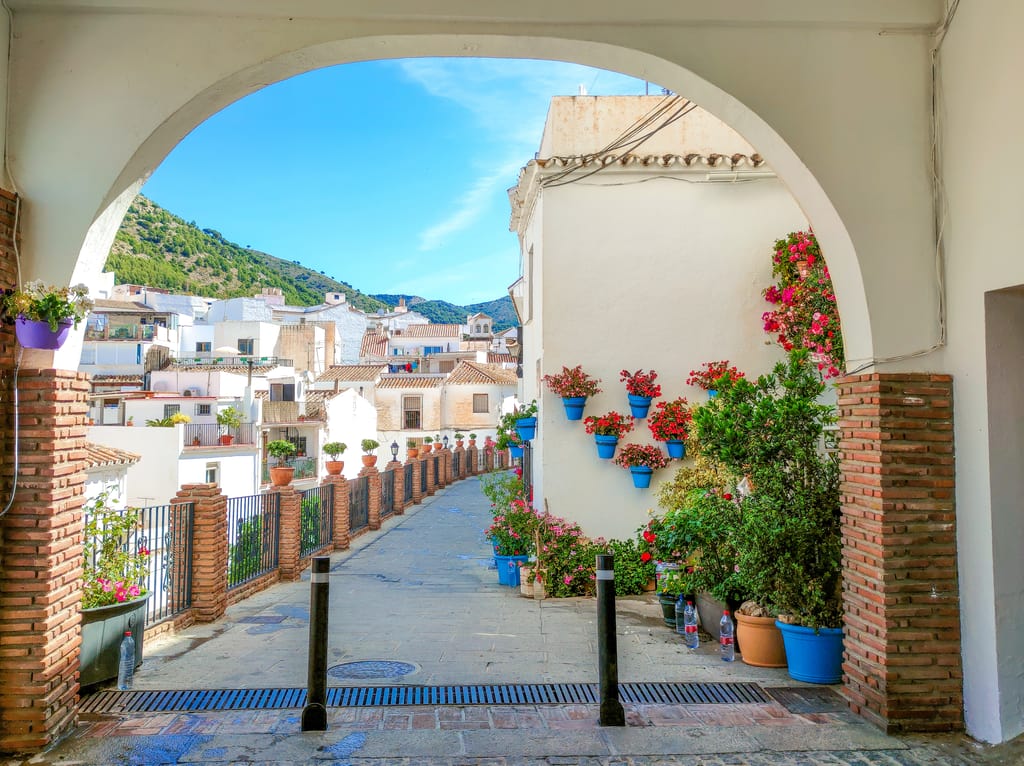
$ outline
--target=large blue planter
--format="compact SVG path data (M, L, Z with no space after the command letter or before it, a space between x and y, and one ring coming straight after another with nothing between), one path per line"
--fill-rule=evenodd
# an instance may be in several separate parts
M120 644L126 631L131 630L135 645L135 668L139 667L143 660L143 643L148 595L131 601L82 610L80 661L80 686L85 687L115 678L118 674Z
M628 398L632 416L638 419L642 419L646 418L651 404L652 398L628 394Z
M535 438L537 422L537 417L528 417L526 418L521 418L516 421L516 431L522 441L531 441Z
M563 397L562 401L564 406L567 419L571 421L577 421L582 419L582 418L587 397Z
M652 477L653 473L653 469L645 466L630 466L630 470L635 488L645 489L650 487Z
M668 455L673 459L681 459L685 458L686 452L685 442L682 440L669 440L665 442Z
M793 679L810 683L823 684L833 684L840 683L842 679L843 641L843 629L821 628L817 630L801 626L786 624L776 620L776 625L783 635L789 674Z
M520 563L524 563L529 560L527 555L508 556L495 555L499 584L517 588L520 586Z
M598 434L595 434L594 438L597 446L598 457L602 459L610 459L614 457L615 452L618 441L618 437Z
M524 449L520 446L510 446L509 448L510 454L512 458L522 458L524 454Z

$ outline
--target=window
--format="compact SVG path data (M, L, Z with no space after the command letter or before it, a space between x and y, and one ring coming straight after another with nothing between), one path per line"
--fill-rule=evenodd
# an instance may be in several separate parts
M283 384L281 383L274 383L270 385L270 401L295 401L295 383L289 383Z
M473 394L473 413L489 413L489 407L488 394L484 393L485 394Z
M249 355L254 355L254 339L249 338L247 339L238 339L237 343L237 347L240 354Z
M205 353L211 352L212 348L212 342L195 342L195 349L196 353Z
M476 334L480 334L482 330L481 331L481 326L479 323L475 325L475 332Z
M213 462L211 463L206 463L205 478L206 483L219 484L219 463Z
M306 447L307 441L306 437L292 437L288 439L296 448L296 457L306 457Z
M444 346L424 346L424 355L427 355L444 352Z
M403 427L406 429L413 429L417 430L421 428L422 397L418 396L405 396L402 401L403 413Z
M483 331L485 334L490 332L489 326L488 324L484 324L483 327Z
M195 410L194 414L198 416L203 415L207 416L211 414L211 404L201 404L197 403L195 406Z
M175 414L180 412L180 404L164 404L164 419L169 418Z

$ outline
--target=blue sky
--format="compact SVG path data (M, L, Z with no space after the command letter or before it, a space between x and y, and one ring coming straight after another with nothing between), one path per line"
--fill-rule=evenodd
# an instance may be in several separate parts
M326 273L368 293L408 293L464 304L499 298L519 275L517 236L508 231L507 189L516 183L519 170L537 151L550 97L576 94L582 84L591 95L644 94L646 83L616 73L558 62L480 59L417 59L350 64L314 71L268 87L233 104L199 126L172 151L146 184L142 192L175 214L221 232L228 239Z

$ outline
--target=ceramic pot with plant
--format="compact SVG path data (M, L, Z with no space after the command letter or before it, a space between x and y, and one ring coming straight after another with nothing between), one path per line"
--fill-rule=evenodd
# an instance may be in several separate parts
M444 445L440 434L435 434L433 442L433 448L435 452L439 452L444 449Z
M640 370L631 373L627 370L621 370L619 379L625 383L632 416L637 419L646 418L650 406L653 399L661 395L661 385L654 382L658 376L654 369L647 372Z
M457 432L453 435L456 441L456 447L463 447L464 441L464 434Z
M235 436L230 432L238 428L242 422L242 412L234 407L229 407L224 409L219 410L216 415L216 420L221 432L219 439L220 445L231 445Z
M477 434L475 433L469 433L469 447L476 447Z
M14 321L16 338L23 347L41 349L58 349L64 344L72 326L77 327L94 304L88 297L88 287L83 284L67 287L46 286L43 282L37 280L25 284L21 290L15 290L4 296L1 303L4 315Z
M690 375L686 381L687 385L697 386L707 391L709 398L716 398L720 383L730 383L745 377L744 373L729 364L729 360L704 362L699 370L691 370Z
M656 445L645 445L630 443L625 445L614 459L614 463L630 471L636 488L649 488L654 470L666 467L670 463L668 458Z
M295 470L293 466L286 465L287 461L296 453L296 446L288 440L278 439L269 442L266 446L267 454L277 462L269 468L272 485L277 486L286 486L291 483Z
M536 433L538 408L535 400L528 405L523 406L516 410L514 414L514 428L521 442L528 442L534 440Z
M580 364L573 368L563 367L560 373L553 375L546 375L542 378L549 390L562 398L567 419L571 421L577 421L582 419L587 398L601 392L599 385L600 380L592 377L584 372Z
M624 416L616 411L612 411L600 416L588 416L584 421L586 433L594 435L599 459L611 459L614 455L618 440L633 428L633 418Z
M377 461L377 455L373 453L381 446L376 440L370 439L363 439L361 442L361 447L364 453L361 457L364 467L373 467Z
M414 459L418 456L419 452L419 448L417 442L413 439L409 438L411 439L407 439L406 445L407 449L407 459Z
M344 467L344 462L338 459L347 449L347 445L340 442L328 442L322 447L323 452L329 456L331 460L325 461L325 467L329 475L340 475Z
M671 401L659 401L655 406L655 412L649 416L648 421L649 430L655 439L666 443L666 448L671 459L683 459L686 455L686 441L692 419L692 415L686 397L680 397Z

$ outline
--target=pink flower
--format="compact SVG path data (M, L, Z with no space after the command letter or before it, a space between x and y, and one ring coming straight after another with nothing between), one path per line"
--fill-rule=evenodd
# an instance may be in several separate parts
M570 584L572 579L571 576L567 575L563 577L563 581L565 585L569 585Z

